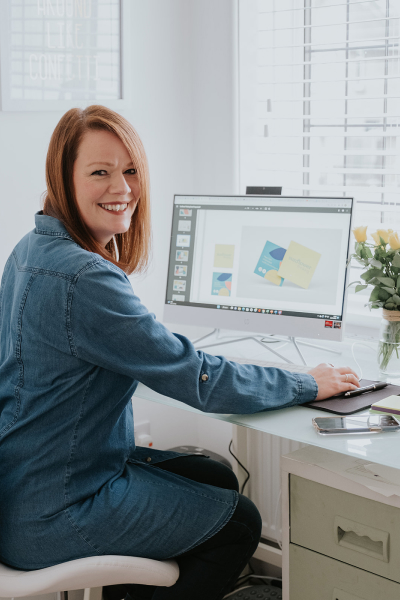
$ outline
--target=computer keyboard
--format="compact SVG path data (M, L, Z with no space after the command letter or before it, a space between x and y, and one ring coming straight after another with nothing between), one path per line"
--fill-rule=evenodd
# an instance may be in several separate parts
M285 363L281 362L263 361L255 359L249 359L237 357L225 357L230 361L236 362L242 364L251 364L264 367L271 367L278 368L293 372L307 373L312 367L303 365Z

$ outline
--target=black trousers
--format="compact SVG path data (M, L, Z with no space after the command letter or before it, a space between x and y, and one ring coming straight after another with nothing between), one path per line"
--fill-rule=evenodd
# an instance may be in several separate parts
M121 585L104 587L104 600L119 600L129 594L133 600L221 600L233 587L237 579L256 549L260 539L262 522L259 512L253 503L246 496L239 495L239 501L234 513L228 523L216 534L205 542L175 558L180 568L179 580L170 588L139 585ZM194 455L176 458L158 464L157 467L174 473L195 481L238 491L238 481L231 469L206 457Z

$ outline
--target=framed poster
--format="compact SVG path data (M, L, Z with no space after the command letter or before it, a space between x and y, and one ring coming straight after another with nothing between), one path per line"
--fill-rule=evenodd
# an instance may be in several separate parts
M75 106L85 106L98 103L116 110L125 108L130 105L128 46L129 0L3 0L0 4L1 68L1 109L5 111L66 110Z

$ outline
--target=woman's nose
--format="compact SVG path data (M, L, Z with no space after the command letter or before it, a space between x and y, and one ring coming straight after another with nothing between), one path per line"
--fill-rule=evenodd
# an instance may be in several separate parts
M125 195L131 192L131 189L128 184L123 174L115 174L111 179L109 190L112 193L116 194Z

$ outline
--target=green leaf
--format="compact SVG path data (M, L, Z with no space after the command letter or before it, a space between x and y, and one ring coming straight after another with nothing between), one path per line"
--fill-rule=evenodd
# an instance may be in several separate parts
M355 291L356 293L363 290L364 289L368 287L367 283L366 285L357 285L355 289Z
M398 290L400 287L400 276L398 276L397 279L396 286Z
M375 286L380 285L381 285L377 278L375 277L369 281L368 284L371 285Z
M395 308L396 306L395 304L391 302L388 302L384 305L386 309L391 310Z
M388 287L393 287L394 289L395 285L396 285L394 280L388 277L377 277L378 280L383 284Z
M389 293L382 288L379 290L378 299L382 301L386 301L387 299L391 297L391 293Z
M383 287L382 289L390 293L390 295L396 294L396 288Z
M346 287L349 287L355 284L361 284L361 281L357 280L359 281L354 281L347 285L349 286Z
M379 286L375 286L370 295L369 300L370 302L374 302L379 300L379 294L380 290Z
M364 305L365 307L374 308L379 308L384 306L384 302L370 302Z
M370 264L374 267L378 269L382 269L383 266L382 263L374 258L368 260L369 264ZM400 267L400 264L399 265Z
M400 296L396 294L394 294L391 299L393 301L397 304L395 305L400 305Z
M396 253L393 258L393 259L392 263L394 267L400 268L400 254L398 253Z
M372 268L368 270L360 276L364 281L368 281L369 282L372 278L381 276L382 274L382 269Z
M372 258L372 256L373 256L371 251L370 248L366 247L365 247L364 248L366 255L367 258Z

